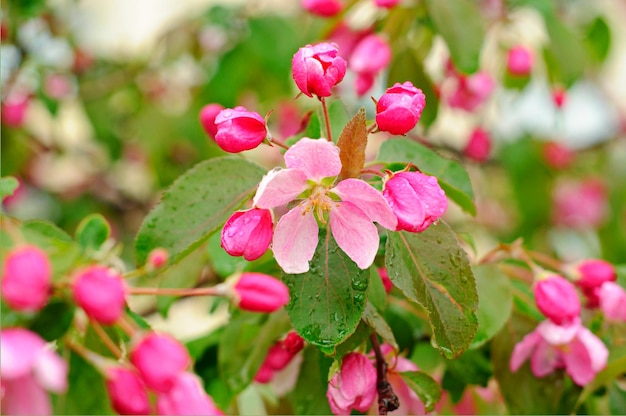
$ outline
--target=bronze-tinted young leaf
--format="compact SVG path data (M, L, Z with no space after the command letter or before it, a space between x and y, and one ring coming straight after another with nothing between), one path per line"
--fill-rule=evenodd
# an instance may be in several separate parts
M324 349L325 353L333 353L335 345L340 343L353 333L360 321L365 307L368 287L369 271L360 269L338 246L331 234L321 228L319 238L319 242L308 272L300 274L283 274L283 281L289 288L291 299L286 308L292 323L297 332L308 342Z
M137 236L135 244L136 258L139 265L144 264L149 253L153 248L162 247L168 250L174 264L203 242L226 221L231 214L250 198L265 172L260 166L237 157L221 157L201 162L177 179L164 193L160 202L146 217Z
M422 305L428 312L433 334L432 343L448 358L457 357L469 346L475 335L478 323L476 312L478 305L478 298L475 280L465 253L459 244L454 233L446 223L440 222L421 233L389 232L386 248L386 265L390 279L409 299Z
M340 157L342 165L342 169L339 178L342 179L358 177L363 167L365 160L365 150L367 142L367 133L365 109L362 107L354 117L349 121L340 134L337 144L340 149Z

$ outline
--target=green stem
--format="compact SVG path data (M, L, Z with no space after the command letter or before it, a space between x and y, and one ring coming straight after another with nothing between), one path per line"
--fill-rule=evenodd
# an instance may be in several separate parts
M325 97L320 97L320 100L322 104L322 109L323 111L326 128L328 141L332 142L332 132L331 132L329 116L328 109L326 103Z

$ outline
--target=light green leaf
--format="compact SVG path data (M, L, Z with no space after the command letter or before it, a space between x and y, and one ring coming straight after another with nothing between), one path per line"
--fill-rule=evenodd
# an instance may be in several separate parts
M104 217L100 214L92 214L83 219L78 226L76 232L76 240L83 249L88 249L95 250L99 249L104 242L109 238L110 232L110 226Z
M441 222L420 233L388 232L386 264L390 279L409 299L422 305L428 312L433 335L432 343L448 358L453 358L461 354L470 344L476 332L478 323L476 313L478 302L475 280L464 251L459 245L454 233L447 224Z
M426 4L431 18L438 33L444 38L456 67L461 71L468 74L476 72L479 67L480 52L483 45L484 35L484 29L478 2L468 0L427 0Z
M41 220L32 220L22 224L21 231L27 241L32 244L36 245L45 251L48 255L52 266L54 279L58 279L62 278L75 267L80 258L80 248L72 239L69 235L55 225L49 222Z
M499 270L496 266L485 265L472 268L476 279L479 297L479 307L477 315L478 319L478 329L470 348L475 348L479 347L496 335L502 328L511 315L513 303L513 299L511 285L507 276Z
M423 372L417 371L411 372L401 372L400 375L410 389L411 389L416 393L424 405L426 412L433 411L434 407L441 397L441 388L437 382L429 375Z
M473 200L474 196L471 183L468 175L464 168L458 163L452 160L446 159L435 152L416 142L403 138L394 138L383 143L380 149L378 158L381 162L390 163L413 163L425 174L436 176L441 187L449 198L455 202L464 210L470 214L475 216L476 210Z
M221 157L201 162L176 180L164 193L160 202L146 217L137 236L135 246L137 263L141 265L145 263L148 254L153 248L162 247L169 251L172 263L178 261L203 242L226 221L231 214L249 199L266 171L257 165L236 157Z
M374 306L369 302L368 303L365 308L363 316L363 320L379 335L383 338L384 342L390 345L397 351L399 348L394 336L391 328L385 320L378 312Z
M328 387L327 375L333 360L323 356L316 348L306 347L303 352L303 360L296 386L290 396L293 407L293 413L300 415L330 415L331 413L326 395Z
M289 287L291 298L286 308L292 323L297 332L309 343L324 348L326 352L332 353L335 345L340 343L354 332L361 318L366 303L369 275L368 270L361 270L338 246L331 234L321 228L319 238L319 242L308 272L301 274L283 274L283 281Z
M7 177L0 178L0 200L2 200L6 197L12 195L19 185L19 183L16 178L9 176Z

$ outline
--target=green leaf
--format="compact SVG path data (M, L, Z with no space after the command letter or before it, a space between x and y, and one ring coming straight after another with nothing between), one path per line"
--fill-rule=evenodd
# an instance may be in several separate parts
M484 35L484 29L478 3L470 0L426 0L428 11L436 29L446 42L455 66L461 71L468 74L476 72L479 67L480 52L483 45Z
M333 101L328 101L328 105L329 121L330 123L333 141L337 142L344 128L350 119L347 109L343 102L338 99L331 100ZM323 133L321 137L327 137L326 126L322 123L325 126L321 129ZM323 116L319 118L323 121Z
M408 81L412 82L414 86L422 90L426 98L426 104L421 115L419 123L428 128L435 120L438 114L439 102L438 96L435 92L432 81L425 71L422 63L416 56L416 52L409 48L405 49L396 51L389 69L388 80L388 85L392 85L397 82L402 83Z
M71 353L69 361L68 390L63 399L58 400L54 414L85 415L104 415L115 414L111 408L105 385L104 377L92 365L87 362L76 353Z
M370 280L368 294L368 299L372 304L380 313L384 313L387 305L387 294L380 275L376 267L370 267Z
M585 40L591 56L596 62L601 63L605 61L609 53L611 44L611 34L610 29L605 19L598 16L591 23L587 29L587 31Z
M359 324L356 330L344 341L336 346L334 358L339 359L348 353L353 351L358 348L362 345L372 332L371 327L362 320Z
M469 350L456 359L446 361L446 370L442 382L442 386L445 390L449 391L452 399L455 403L461 400L464 391L467 385L478 385L486 387L489 380L492 376L493 372L489 357L485 350Z
M326 394L328 387L328 383L327 376L333 360L328 358L323 355L315 348L308 347L303 350L303 358L297 383L293 391L290 395L291 402L293 403L293 414L304 415L327 415L331 414Z
M34 332L38 333L42 338L49 342L57 339L64 335L71 326L73 321L75 308L73 304L61 299L53 299L38 313L35 319L30 325L30 329Z
M473 200L474 196L471 183L468 175L464 168L458 163L452 160L446 159L424 146L414 141L403 138L394 138L383 143L379 152L378 160L385 163L410 162L416 165L425 174L436 176L441 187L449 198L455 202L465 211L472 215L476 215L476 209Z
M477 315L478 319L478 329L470 348L475 348L479 347L488 341L500 331L510 316L512 311L513 299L511 285L507 276L496 266L488 265L474 267L473 269L476 279L479 297L479 307Z
M19 184L16 178L9 176L0 178L0 200L2 200L8 196L13 195L14 191L18 188Z
M399 350L399 348L391 328L385 320L378 312L374 306L368 301L363 315L363 319L376 333L382 337L384 342L392 346L395 350Z
M110 232L110 226L104 217L100 214L92 214L81 221L76 230L76 240L83 249L89 249L96 250L100 248L105 241L109 238Z
M365 308L369 274L368 270L361 270L338 246L331 234L321 228L318 245L308 272L301 274L283 274L283 281L289 288L291 299L286 308L294 328L307 342L331 351L335 345L340 343L355 331Z
M416 393L424 405L426 412L433 411L434 407L441 397L441 388L437 382L430 376L424 372L416 371L410 372L399 372L400 375L409 388Z
M459 356L470 344L476 332L478 323L476 313L478 302L475 280L465 253L459 245L454 233L447 224L442 222L431 226L422 233L388 232L386 264L390 279L409 299L422 305L428 312L433 334L432 343L448 358Z
M36 245L45 251L48 255L52 266L54 278L57 279L62 278L73 269L80 258L80 248L72 239L69 235L55 225L49 222L41 220L34 220L23 223L21 229L23 235L27 242Z
M267 354L270 347L278 338L289 330L289 326L287 318L283 312L276 312L268 317L262 314L244 313L231 321L224 329L219 343L218 358L218 364L221 378L231 391L236 394L242 391L251 383Z
M549 36L550 42L544 53L550 78L554 82L559 82L569 86L582 77L585 71L589 57L582 40L574 31L567 26L558 18L552 15L549 15L545 17L545 26Z
M141 265L145 263L148 254L153 248L162 247L167 249L173 262L178 261L203 242L226 221L228 217L250 197L266 171L257 165L236 157L221 157L201 162L177 179L164 193L160 202L146 217L137 236L135 246L137 263Z

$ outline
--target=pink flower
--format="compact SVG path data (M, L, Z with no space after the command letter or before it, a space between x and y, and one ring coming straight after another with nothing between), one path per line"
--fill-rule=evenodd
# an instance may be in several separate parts
M600 287L598 295L599 299L599 305L606 319L612 321L619 321L626 322L626 291L621 286L614 282L610 281L606 282Z
M486 161L489 157L491 150L491 137L488 132L479 127L474 129L463 151L463 154L473 160L480 163Z
M533 56L530 50L525 47L521 45L517 45L509 50L507 57L507 70L512 74L518 76L528 76L532 70L533 62Z
M382 268L378 268L378 271L380 276L386 293L389 293L393 287L393 284L388 276L388 273L385 267L380 267Z
M106 386L113 410L122 415L145 415L151 413L151 408L146 387L139 374L130 369L122 367L114 367L108 369L106 373Z
M25 95L11 95L2 103L0 112L1 120L6 126L18 128L22 126L29 103L29 97Z
M336 415L349 415L353 409L364 413L370 408L376 399L377 393L376 387L377 379L376 371L373 364L366 355L352 352L343 357L341 368L332 378L328 385L327 396L331 410Z
M264 209L255 208L245 211L237 211L229 218L222 229L221 240L221 245L227 253L233 256L242 256L249 261L255 260L262 256L268 248L271 242L273 234L273 223L271 211Z
M383 194L392 209L398 220L396 231L403 230L411 232L422 232L443 215L447 208L447 200L444 192L439 185L435 177L426 175L419 172L397 172L384 183Z
M413 86L411 82L408 81L402 84L398 83L387 89L385 93L381 96L376 105L376 120L379 130L388 132L395 135L404 135L414 128L417 123L426 104L425 97L421 90Z
M228 152L235 153L256 148L267 136L267 129L265 121L258 113L250 111L241 106L238 106L233 109L225 109L219 112L215 118L215 124L217 127L217 131L215 135L215 140L219 147Z
M457 75L457 82L455 90L447 97L447 102L450 107L462 109L471 112L484 103L489 98L495 87L495 83L491 76L485 72L481 71L469 76Z
M347 64L345 60L338 55L338 49L336 45L331 43L321 43L313 46L308 45L299 49L294 56L292 60L292 71L294 80L301 92L310 97L314 94L321 98L332 95L331 89L337 84L343 80L346 72Z
M302 0L302 7L309 12L315 15L323 17L331 17L337 15L343 8L343 3L339 0Z
M169 258L169 252L164 248L159 247L154 249L149 253L147 262L152 268L157 269L163 267L167 262Z
M245 272L239 278L234 287L235 296L237 300L238 307L244 310L256 312L273 312L286 305L289 301L289 291L286 285L279 280L271 276L265 274L253 272Z
M256 381L260 383L267 383L271 381L275 373L285 368L292 360L304 347L304 341L297 333L292 331L288 334L284 340L277 341L269 350L264 361L258 371L254 379Z
M558 109L561 109L565 104L567 96L567 92L566 89L560 86L555 86L552 91L552 95L553 101L555 105Z
M553 168L558 169L564 169L570 166L574 160L575 156L575 152L570 149L564 145L557 142L549 142L544 145L542 149L543 157L547 164Z
M536 304L540 311L548 318L558 325L566 324L573 321L579 317L581 307L579 298L574 285L564 278L555 274L542 278L537 281L534 287L534 293Z
M398 4L399 4L401 0L375 0L375 5L378 7L387 8L389 9L394 7Z
M295 199L300 199L300 202L279 219L275 229L272 248L277 262L286 273L306 273L318 243L319 223L328 225L339 247L362 269L366 269L372 264L379 245L378 233L374 221L389 229L395 229L397 222L395 215L380 192L362 180L353 178L345 179L332 188L335 178L341 171L341 163L338 146L324 139L303 138L284 153L286 169L276 168L264 176L254 198L254 205L260 208L272 208L285 205Z
M204 416L217 415L223 415L222 411L216 407L212 399L204 390L200 379L194 374L185 372L179 374L174 377L172 386L168 391L159 393L157 400L157 410L159 415L200 415Z
M73 285L73 297L76 302L86 313L91 318L103 324L112 324L116 322L124 312L126 301L126 290L122 276L118 273L104 266L96 265L87 268L78 273L78 275Z
M2 297L9 307L18 311L38 311L48 302L51 288L51 266L46 253L37 247L30 244L11 250L6 257L3 268L2 277Z
M215 120L217 116L224 108L221 104L213 103L207 105L202 108L199 114L200 123L205 131L210 137L214 139L217 133L218 129Z
M603 182L598 179L591 178L580 181L570 181L557 183L556 187L553 192L553 209L552 218L554 223L558 225L576 229L596 228L604 223L608 215L608 197L606 188Z
M597 259L584 260L572 266L567 267L568 274L574 282L581 290L586 299L586 306L590 308L595 308L600 305L599 292L600 288L604 283L616 280L616 273L613 265L605 261Z
M10 328L0 331L0 378L2 382L2 399L1 408L2 414L20 414L47 415L52 413L50 400L46 390L61 394L67 390L67 363L48 347L43 339L38 335L28 330L21 328Z
M357 73L356 86L357 95L361 96L371 89L376 76L389 65L391 58L392 52L390 47L386 40L375 34L371 34L362 39L355 48L350 58L349 63L350 69Z
M542 321L535 330L523 338L514 348L510 362L510 370L515 373L529 357L531 370L536 377L543 377L562 367L576 384L583 386L591 382L597 373L605 367L608 357L608 350L601 340L586 328L582 326L579 318L566 326L560 326L550 321Z
M171 389L177 376L186 370L189 365L191 360L188 352L183 345L173 338L167 335L152 332L143 337L131 350L130 355L130 361L138 370L147 386L159 392L166 392Z

